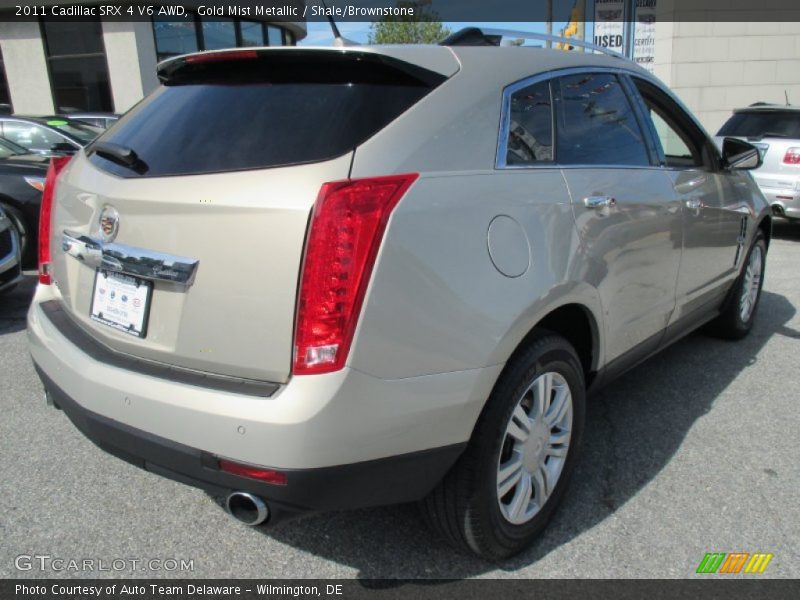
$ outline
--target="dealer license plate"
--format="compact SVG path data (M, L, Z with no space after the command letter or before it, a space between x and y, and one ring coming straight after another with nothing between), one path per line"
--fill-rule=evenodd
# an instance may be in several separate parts
M90 317L94 320L136 337L143 338L146 334L150 301L152 290L152 283L142 279L109 271L97 270L96 275Z

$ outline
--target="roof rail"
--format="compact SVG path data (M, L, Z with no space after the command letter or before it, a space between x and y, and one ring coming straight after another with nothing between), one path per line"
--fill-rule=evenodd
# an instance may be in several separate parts
M440 44L445 45L499 45L500 37L510 37L563 43L568 45L582 47L597 52L632 62L629 58L615 51L582 40L534 32L515 30L488 28L466 28L453 34Z

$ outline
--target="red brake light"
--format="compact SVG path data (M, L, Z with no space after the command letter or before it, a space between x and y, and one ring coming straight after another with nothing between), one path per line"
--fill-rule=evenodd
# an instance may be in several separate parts
M286 473L268 469L264 469L223 459L219 459L219 466L220 470L236 475L265 482L276 485L287 485L287 477Z
M40 212L38 241L39 271L39 283L47 285L51 284L50 268L51 264L51 252L50 248L52 207L57 179L59 174L72 157L53 157L50 162L46 177L41 201Z
M345 363L375 259L389 218L395 206L417 178L418 174L400 175L326 183L322 186L313 209L304 255L295 328L293 371L294 375L326 373L341 369Z
M186 57L185 62L189 64L195 64L209 62L214 62L240 60L255 59L259 56L256 50L236 50L234 51L210 52L193 55Z
M783 159L784 164L796 165L800 165L800 147L791 147L787 149L787 150Z

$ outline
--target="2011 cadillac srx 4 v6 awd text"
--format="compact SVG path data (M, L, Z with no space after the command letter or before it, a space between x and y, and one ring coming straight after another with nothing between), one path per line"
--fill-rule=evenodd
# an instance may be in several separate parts
M30 351L49 398L99 447L146 469L205 489L247 524L272 524L301 513L418 501L432 527L457 547L494 560L521 551L542 530L564 494L583 434L586 394L702 324L731 339L747 334L756 313L771 230L769 209L747 169L759 166L758 151L742 140L728 139L721 150L659 80L629 62L612 56L521 47L478 47L453 43L440 46L240 49L179 56L159 64L161 86L75 157L53 160L44 192L40 236L40 280L29 314Z

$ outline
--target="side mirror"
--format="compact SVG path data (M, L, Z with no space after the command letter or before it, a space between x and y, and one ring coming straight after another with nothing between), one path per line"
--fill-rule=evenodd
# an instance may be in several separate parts
M726 137L723 142L722 149L722 157L725 164L728 168L740 170L749 170L758 168L762 165L763 161L759 152L758 148L747 142L734 138Z
M53 144L50 149L50 152L58 154L73 154L78 150L75 146L67 142L58 142L60 143Z

